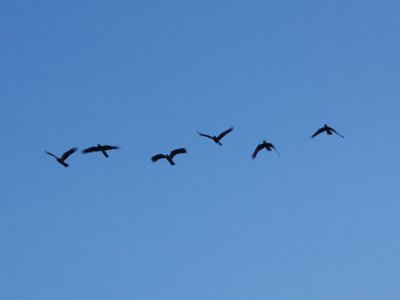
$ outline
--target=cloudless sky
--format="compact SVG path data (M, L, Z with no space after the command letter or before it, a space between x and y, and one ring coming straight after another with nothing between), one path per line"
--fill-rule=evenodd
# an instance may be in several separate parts
M0 149L0 298L5 300L200 299L232 300L240 299L355 300L400 300L400 189L399 185L400 3L394 0L282 1L4 1L0 1L0 130L2 141ZM81 150L99 143L121 146L106 159L99 153L84 155L78 152L68 158L69 168L65 168L43 152L49 151L59 155L74 145ZM167 161L151 162L149 157L185 146L189 153L175 157L176 166L171 167ZM222 140L223 148L196 134L196 130L216 135L232 125L236 129ZM256 145L265 139L273 143L282 155L263 150L254 161L250 157ZM310 135L325 123L329 124L346 137L322 135L310 140Z

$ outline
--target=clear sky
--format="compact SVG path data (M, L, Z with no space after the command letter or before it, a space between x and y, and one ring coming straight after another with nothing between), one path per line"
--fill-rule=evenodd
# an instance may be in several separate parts
M352 300L400 300L400 189L399 184L400 2L395 0L215 1L40 1L4 0L0 2L0 130L2 141L0 154L0 298L6 300L200 299L231 300L241 299ZM70 168L65 168L43 152L49 151L59 155L74 145L81 150L99 143L121 146L106 159L99 153L84 155L78 152L69 157ZM185 146L189 153L175 157L176 166L172 167L166 161L150 162L151 156ZM236 129L223 139L223 148L196 134L196 130L216 135L232 125ZM282 155L264 151L253 161L250 156L256 145L265 139L273 143ZM325 123L330 125L346 137L322 135L310 140L311 134Z

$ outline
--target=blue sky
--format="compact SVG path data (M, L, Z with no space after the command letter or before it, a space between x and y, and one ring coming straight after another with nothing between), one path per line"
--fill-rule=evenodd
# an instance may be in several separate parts
M399 299L400 263L398 157L400 50L400 4L396 1L310 1L79 1L1 1L0 6L1 39L0 56L0 130L3 142L0 152L0 299L21 299L195 299L343 299ZM65 169L43 151L59 154L74 146L82 149L98 143L119 145L122 150L111 152L108 160L99 154L83 155L78 152L69 158L70 167ZM150 156L184 146L189 153L175 158L176 166L170 167L166 161L151 163ZM223 140L223 148L197 135L195 130L215 134L235 125L235 130ZM271 141L281 153L260 152L256 160L251 160L252 150L264 139ZM311 141L310 135L325 123L331 125L346 137L321 135Z

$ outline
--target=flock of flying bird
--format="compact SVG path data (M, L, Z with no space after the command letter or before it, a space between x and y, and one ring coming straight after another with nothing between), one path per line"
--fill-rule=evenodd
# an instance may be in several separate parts
M187 150L184 148L173 149L169 154L158 154L151 157L151 161L155 162L161 159L166 159L171 165L175 165L173 159L176 155L181 154L187 153ZM82 150L83 155L84 154L95 152L101 152L107 159L109 156L107 151L119 149L120 148L116 146L104 145L97 144L99 145L91 147ZM65 162L67 158L78 150L76 147L74 147L65 152L61 157L59 157L47 151L44 152L53 157L57 160L58 164L59 163L65 167L67 167L70 165ZM275 150L279 157L280 155L278 151L273 144L268 142L264 140L261 144L257 145L252 155L252 158L255 159L258 153L263 149L270 151ZM207 134L201 133L197 131L199 135L210 139L214 141L218 145L222 146L220 140L235 129L232 127L220 133L218 136L212 136ZM343 138L345 138L334 129L330 127L325 123L324 126L318 129L311 137L311 139L324 132L331 136L334 133Z

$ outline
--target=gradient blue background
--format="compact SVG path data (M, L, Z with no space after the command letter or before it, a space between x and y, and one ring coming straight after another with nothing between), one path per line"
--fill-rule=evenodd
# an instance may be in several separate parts
M249 299L345 300L400 299L400 190L399 186L400 2L395 0L279 1L4 1L0 1L0 134L0 298L6 300L86 299L216 299L220 300ZM70 168L64 168L42 151L47 150L59 155L74 145L82 149L98 143L122 146L105 160L100 153L85 156L77 152L69 158ZM171 168L165 160L152 165L150 156L184 146L189 153L175 158L176 166ZM222 148L197 135L196 130L217 134L232 125L236 130L225 138ZM254 162L250 157L255 146L264 139L273 142L282 155L262 151ZM322 135L312 141L309 136L325 123L337 129L344 137Z

